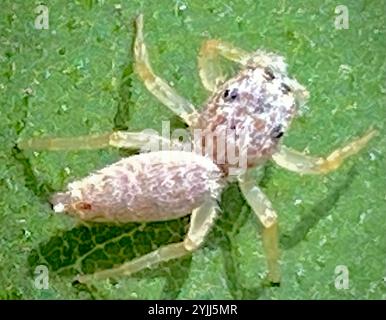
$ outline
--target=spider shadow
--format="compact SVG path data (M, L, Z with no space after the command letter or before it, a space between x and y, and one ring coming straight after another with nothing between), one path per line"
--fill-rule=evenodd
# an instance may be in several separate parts
M282 233L280 237L280 245L282 249L287 250L292 248L305 239L309 231L322 219L330 214L337 202L347 189L349 188L357 174L356 166L354 164L347 173L344 181L339 181L332 185L326 197L317 203L309 212L302 216L301 220L299 222L292 230Z
M82 223L69 230L62 231L45 242L40 243L29 255L28 262L32 273L38 265L45 265L52 274L71 280L78 274L92 274L97 271L112 268L148 253L159 247L172 243L182 241L189 225L189 216L184 218L161 222L116 224ZM191 255L184 258L164 263L153 269L148 269L137 273L131 277L149 279L161 277L165 277L165 284L161 295L161 299L173 299L177 298L183 285L188 277L191 260ZM73 282L73 287L78 295L81 291L87 292L90 298L107 298L93 286ZM112 284L116 284L116 279L111 279Z
M221 207L223 211L222 215L215 227L213 232L209 235L213 240L208 239L207 243L213 242L220 246L222 254L225 271L227 285L231 294L234 299L256 299L260 298L266 294L272 285L266 280L262 280L260 284L255 287L251 287L243 284L240 275L235 247L235 237L251 215L249 207L246 203L237 184L232 184L224 191L222 196ZM351 185L357 173L354 165L348 172L344 181L339 181L332 185L326 197L317 203L309 212L304 215L299 223L291 230L280 235L280 248L283 250L289 250L305 239L308 233L318 222L329 214L339 199ZM264 180L269 179L269 169L263 178ZM262 226L257 223L258 232L262 233Z
M244 285L241 279L241 274L239 266L237 250L235 245L237 242L236 238L242 228L248 220L252 218L250 209L241 192L237 183L230 183L222 193L220 205L222 212L206 242L208 247L220 247L225 273L225 278L228 289L233 299L257 299L262 295L267 287L267 282L263 281L256 287L251 287Z

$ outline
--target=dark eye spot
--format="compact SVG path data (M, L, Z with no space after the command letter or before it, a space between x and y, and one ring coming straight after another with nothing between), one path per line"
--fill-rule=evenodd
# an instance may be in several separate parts
M234 101L238 96L238 90L239 89L235 88L231 91L228 89L225 90L223 95L224 101L230 102L228 101Z
M284 83L281 83L281 91L285 94L287 94L292 91L290 87Z
M278 133L275 138L279 138L283 136L284 135L284 131L283 133L282 131Z
M284 133L281 126L280 125L276 127L275 127L272 132L272 137L277 139L281 138L284 134Z
M266 67L264 70L264 77L267 81L271 81L275 79L275 77L272 70L271 69Z
M238 90L237 89L233 89L231 93L230 98L233 100L237 98L238 94Z

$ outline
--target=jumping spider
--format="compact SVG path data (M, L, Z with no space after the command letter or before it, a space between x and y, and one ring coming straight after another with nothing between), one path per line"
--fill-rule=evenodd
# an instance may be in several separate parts
M204 136L225 129L236 131L236 137L243 135L246 140L245 148L241 150L237 140L232 143L236 153L246 155L247 170L239 170L237 177L241 191L252 210L263 226L262 239L268 266L268 279L275 284L280 282L277 216L269 200L257 185L253 175L254 170L270 159L286 169L302 174L324 174L338 168L344 159L360 151L375 134L376 130L371 130L362 137L335 151L325 158L309 156L290 149L279 142L287 130L298 109L308 98L308 91L296 81L288 76L284 59L278 55L261 51L250 53L218 40L206 40L201 48L198 58L199 74L204 86L212 95L200 112L188 101L182 97L162 79L155 75L150 65L143 35L143 16L139 15L136 20L136 33L134 49L135 70L149 91L188 125L192 129L200 129ZM162 262L184 256L199 248L210 230L219 212L217 201L225 184L236 174L230 175L232 167L229 162L217 163L218 149L212 155L183 151L166 151L144 152L121 160L69 185L67 191L55 194L51 199L55 212L65 212L87 221L109 222L148 221L168 220L191 214L190 227L184 241L167 245L145 255L111 269L96 272L92 275L79 275L78 280L83 282L120 275L129 275ZM141 149L143 145L151 141L157 141L160 137L142 132L127 132L120 131L99 135L69 138L35 138L18 144L22 149L47 150L91 149L109 147ZM242 70L230 80L224 81L219 63L220 56L242 65ZM195 148L204 146L205 141L194 142Z

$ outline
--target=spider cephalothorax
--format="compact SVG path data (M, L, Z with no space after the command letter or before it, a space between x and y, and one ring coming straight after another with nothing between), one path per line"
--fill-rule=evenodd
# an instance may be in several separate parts
M228 173L230 167L238 167L242 159L238 162L230 162L231 158L228 153L230 149L239 158L246 157L246 167L252 167L265 161L276 151L280 138L284 135L297 111L297 101L296 96L301 88L305 91L295 80L289 79L284 70L274 65L264 66L249 66L243 70L235 77L222 84L214 95L208 101L199 117L197 125L202 131L202 149L204 150L208 143L212 143L209 149L213 154L209 154L224 172ZM221 162L219 159L221 153Z

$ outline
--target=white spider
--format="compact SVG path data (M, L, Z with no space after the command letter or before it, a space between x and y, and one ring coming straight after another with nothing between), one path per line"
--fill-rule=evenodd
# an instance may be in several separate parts
M67 191L54 195L52 201L55 211L71 213L83 220L100 221L152 221L172 219L191 214L190 227L184 241L167 245L115 268L97 272L92 275L79 275L79 281L84 282L94 278L99 279L122 274L129 275L164 261L181 257L200 247L219 213L217 202L222 190L231 177L231 172L239 172L238 179L242 193L263 226L262 239L268 263L268 277L271 282L279 283L280 279L277 216L270 202L258 186L253 176L253 170L272 158L278 165L301 174L321 174L337 169L344 159L362 149L376 133L373 129L360 138L333 152L327 158L313 157L288 149L279 141L288 128L298 109L308 98L307 90L288 76L284 59L277 55L260 51L249 53L218 40L209 40L203 44L198 58L199 72L203 85L212 95L205 105L202 112L197 112L194 106L175 92L166 82L155 75L150 65L143 35L143 18L141 14L136 20L137 28L134 51L136 72L151 93L189 125L192 130L200 129L203 138L192 141L192 152L180 151L160 151L144 153L125 158L82 179L69 184ZM19 143L20 148L53 150L99 148L110 146L141 149L146 143L162 141L160 137L142 132L126 132L120 131L103 135L72 138L49 138L33 139ZM225 82L218 61L219 55L240 64L242 68L238 75ZM239 170L239 164L229 162L230 149L236 156L245 157L246 170ZM219 149L217 144L205 138L215 136L224 138L226 148Z

